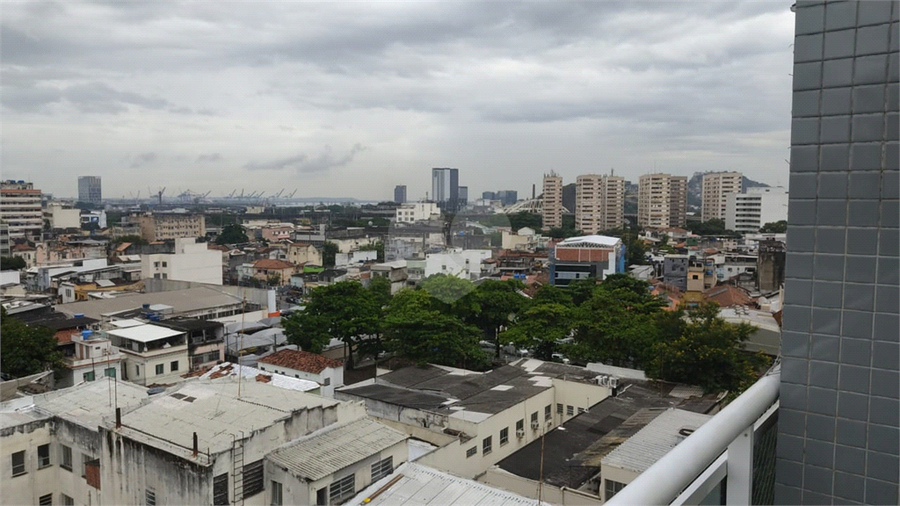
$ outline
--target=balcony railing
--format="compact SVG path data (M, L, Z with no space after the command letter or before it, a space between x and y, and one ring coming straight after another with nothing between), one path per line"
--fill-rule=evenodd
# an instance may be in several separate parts
M704 500L721 485L725 484L725 497L714 502L732 505L744 505L753 504L752 498L754 486L754 439L777 415L781 365L777 364L746 391L645 471L608 501L606 505L662 505L713 504Z

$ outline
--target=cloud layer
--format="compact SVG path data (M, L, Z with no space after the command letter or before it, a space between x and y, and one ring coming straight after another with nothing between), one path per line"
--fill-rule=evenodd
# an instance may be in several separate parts
M702 2L653 2L228 3L106 2L5 4L0 33L3 91L2 165L5 177L30 178L41 187L60 196L72 195L76 175L102 175L105 196L125 195L140 188L129 169L152 171L159 185L225 195L237 185L271 192L295 182L300 196L346 196L367 199L388 199L395 184L407 184L411 198L425 196L432 166L455 166L473 196L487 190L514 189L524 194L551 168L572 182L577 174L614 170L632 180L651 170L687 174L700 170L738 170L771 184L786 184L793 20L789 1Z

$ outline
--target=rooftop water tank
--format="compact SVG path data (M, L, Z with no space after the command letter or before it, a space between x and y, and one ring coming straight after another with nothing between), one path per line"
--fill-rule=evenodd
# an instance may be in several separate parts
M92 330L82 330L81 334L83 340L88 340L93 333Z

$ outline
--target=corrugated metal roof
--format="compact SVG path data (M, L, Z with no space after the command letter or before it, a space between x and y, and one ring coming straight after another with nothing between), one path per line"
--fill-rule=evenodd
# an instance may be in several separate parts
M679 434L679 430L683 428L697 429L712 417L711 416L677 409L671 409L662 413L643 428L602 459L602 464L639 472L643 472L677 445L686 437Z
M320 479L379 452L407 439L407 435L369 419L361 419L333 428L328 428L315 432L288 446L281 447L267 457L272 461L283 466L300 477L312 480Z
M374 483L346 503L353 506L363 504L365 500L398 476L401 478L368 502L366 506L422 506L437 505L484 506L539 505L538 501L467 479L456 477L410 461L400 466L391 474Z

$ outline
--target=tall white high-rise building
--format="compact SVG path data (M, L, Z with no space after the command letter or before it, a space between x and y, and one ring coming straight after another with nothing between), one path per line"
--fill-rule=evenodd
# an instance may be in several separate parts
M431 199L446 211L453 212L457 211L459 206L459 192L458 169L454 168L432 168L432 192Z
M704 174L702 180L702 208L701 217L702 221L707 221L713 219L719 219L724 221L726 214L726 201L729 194L741 193L743 177L741 173L737 172L723 172L721 173Z
M40 189L34 189L32 183L21 180L8 180L0 182L0 220L8 225L8 236L12 239L25 237L30 238L39 237L43 228L42 193Z
M551 170L550 174L545 174L543 180L542 213L542 227L545 229L562 227L562 218L564 211L562 203L562 198L563 178Z
M730 230L743 233L756 233L764 224L787 220L788 200L788 192L782 187L749 187L745 193L732 193L727 195L726 200L725 227Z
M585 234L596 234L602 231L620 228L624 220L624 204L625 182L623 177L608 175L589 175L579 175L576 180L575 227Z
M686 220L687 176L673 176L669 174L644 174L639 179L638 208L638 226L652 228L684 227Z
M94 204L100 205L102 199L101 184L101 178L98 176L78 176L78 202Z

